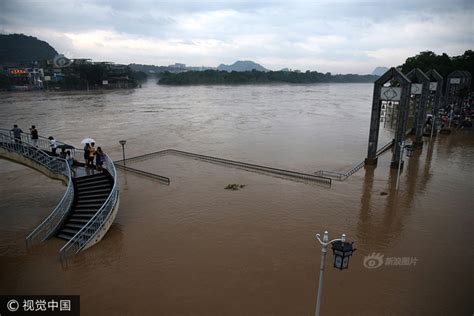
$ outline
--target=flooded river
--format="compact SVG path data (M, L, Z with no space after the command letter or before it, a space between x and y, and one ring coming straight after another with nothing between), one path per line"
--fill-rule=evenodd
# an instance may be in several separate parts
M471 315L474 311L472 296L474 289L474 251L471 247L474 203L474 132L459 130L450 135L439 135L408 159L402 173L398 193L395 187L397 173L389 168L391 152L381 156L377 167L363 168L343 183L334 181L332 187L300 182L171 155L150 157L130 166L172 178L169 186L119 170L120 208L114 225L100 243L77 256L65 270L61 267L58 252L64 241L53 238L27 253L23 239L52 211L66 187L28 168L0 159L0 294L80 294L82 315L314 315L320 261L320 246L313 236L328 229L332 239L346 233L357 249L346 271L335 270L328 254L321 315ZM125 91L58 93L0 93L0 127L9 128L15 123L25 130L34 123L41 134L78 146L84 137L92 137L115 159L121 159L122 153L118 140L126 138L125 154L129 157L170 148L309 173L322 169L344 171L364 158L366 154L373 84L160 87L151 83L140 89ZM392 138L392 131L380 128L380 147ZM367 263L373 253L381 258L381 267L369 269ZM247 185L238 191L223 190L230 182Z

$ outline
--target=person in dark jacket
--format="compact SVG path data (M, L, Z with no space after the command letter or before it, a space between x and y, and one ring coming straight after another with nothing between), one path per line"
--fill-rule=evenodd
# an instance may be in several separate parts
M32 144L33 146L37 147L39 137L38 135L38 131L35 126L36 125L32 125L32 127L30 129Z
M87 142L87 144L85 144L84 151L84 155L85 165L88 166L89 156L90 150L90 146Z
M16 143L21 143L21 133L23 133L23 131L19 128L17 124L16 123L11 131L13 132L13 133L15 140Z
M102 150L100 146L97 148L96 155L96 162L97 170L102 171L103 169L103 164L105 159L105 155Z

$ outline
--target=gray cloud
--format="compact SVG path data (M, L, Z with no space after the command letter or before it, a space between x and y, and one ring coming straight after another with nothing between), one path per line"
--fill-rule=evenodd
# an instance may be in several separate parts
M472 1L351 1L347 0L301 1L116 1L109 0L68 1L0 1L0 32L21 32L38 37L49 42L60 51L75 57L79 56L125 63L134 62L162 64L181 62L193 65L206 65L215 66L222 62L228 63L240 59L252 59L274 69L285 67L323 71L368 73L377 65L393 66L399 64L411 55L424 50L432 50L438 53L462 54L464 50L473 48L473 21L474 5Z

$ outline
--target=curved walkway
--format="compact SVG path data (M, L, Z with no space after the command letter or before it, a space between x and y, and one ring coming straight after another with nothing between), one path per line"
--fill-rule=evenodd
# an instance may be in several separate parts
M15 139L11 131L0 128L0 157L25 165L43 173L52 179L59 179L67 184L67 189L58 205L51 213L26 239L27 248L54 236L64 239L68 241L60 250L61 259L65 259L70 255L86 249L101 240L111 225L118 210L119 198L116 170L113 162L107 155L104 164L104 171L100 172L87 168L82 164L78 162L78 157L82 157L83 151L76 148L70 149L75 162L71 170L65 159L52 154L49 150L50 144L48 139L41 137L35 142L31 140L29 134L22 133L20 139ZM66 145L60 142L56 142L60 145Z

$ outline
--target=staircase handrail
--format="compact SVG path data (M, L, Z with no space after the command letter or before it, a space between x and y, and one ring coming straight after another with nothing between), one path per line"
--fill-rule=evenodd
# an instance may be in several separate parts
M11 136L10 133L5 133L5 129L0 129L1 147L19 154L47 168L49 171L65 175L68 179L67 188L60 201L55 208L44 221L37 226L35 230L26 237L26 244L28 248L35 243L43 241L49 237L55 232L57 228L62 222L72 205L74 198L74 189L71 170L66 160L62 158L52 156L43 150L30 144L27 139L22 138L19 140Z
M36 146L46 152L51 151L51 143L49 138L39 135L38 134L38 139L36 143ZM33 140L30 133L21 132L20 141L34 146ZM83 154L84 151L85 150L73 147L75 148L70 149L71 155L75 160L79 160L78 154ZM8 134L14 139L13 131L8 129L0 128L0 133ZM69 144L59 141L55 139L57 146L64 145L69 145Z
M70 254L78 253L80 251L93 239L107 221L118 201L119 195L116 170L113 162L107 154L104 163L105 168L112 177L114 182L111 190L107 199L93 217L60 249L60 255L62 260L66 260Z
M343 173L334 171L323 170L319 170L315 172L313 173L320 176L326 176L340 181L344 181L345 180L350 176L362 168L365 164L365 160L362 160L355 165L350 169L347 171ZM393 140L392 140L377 150L376 155L376 157L378 157L393 146L394 142Z

